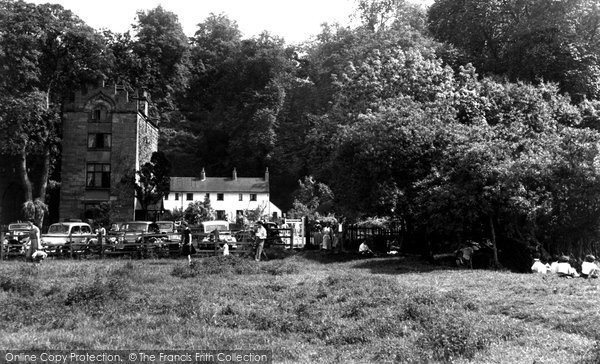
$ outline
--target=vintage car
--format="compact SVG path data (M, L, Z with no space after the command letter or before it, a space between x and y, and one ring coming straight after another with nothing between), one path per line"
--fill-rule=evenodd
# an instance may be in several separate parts
M90 225L83 222L61 222L50 225L46 234L42 234L41 239L41 243L49 252L66 252L67 250L74 251L86 250L89 240L95 237L95 236Z
M221 244L227 243L230 249L237 249L236 239L229 229L229 222L222 220L214 220L212 221L205 221L200 224L199 241L198 245L200 249L210 249L214 248L215 236L218 232L218 239Z
M31 225L27 222L18 222L16 223L12 223L8 225L8 230L4 237L3 246L4 252L9 255L24 255L26 252L26 247L29 241L29 233Z
M156 221L157 226L158 224L159 232L164 233L170 234L176 232L177 232L176 226L174 221Z
M112 254L141 255L141 256L153 254L174 254L179 252L180 234L175 232L168 233L164 232L160 232L162 222L140 221L130 221L126 222L113 224L113 228L107 233L107 246L105 246L105 253ZM158 232L152 230L152 224L158 225ZM169 229L168 224L163 224L162 229ZM173 222L165 221L174 227Z

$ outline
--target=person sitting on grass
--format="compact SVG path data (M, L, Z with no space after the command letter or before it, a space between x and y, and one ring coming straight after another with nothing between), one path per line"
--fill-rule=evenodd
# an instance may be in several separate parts
M223 256L228 256L230 254L229 251L229 246L227 242L226 241L223 245L222 249L223 253Z
M575 269L570 265L569 261L569 257L565 256L561 256L556 267L556 271L559 277L575 278L580 276L579 275Z
M549 267L549 272L555 274L557 274L558 262L559 258L555 253L551 258L551 263Z
M548 269L547 270L548 267L544 264L541 262L539 258L534 258L534 262L531 268L532 273L537 273L546 274Z
M585 256L584 262L582 262L581 267L581 276L584 278L598 278L600 275L600 269L596 263L595 262L595 256L589 254Z
M360 245L359 248L359 254L364 257L371 257L375 255L374 253L369 247L364 240Z

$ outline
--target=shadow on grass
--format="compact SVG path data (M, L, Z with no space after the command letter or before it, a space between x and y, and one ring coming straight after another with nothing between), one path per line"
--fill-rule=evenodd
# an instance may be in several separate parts
M456 267L445 265L436 265L424 260L418 256L404 255L367 258L362 257L354 253L332 253L317 251L307 251L300 251L296 254L305 259L323 264L355 262L353 268L366 269L375 274L397 274L416 273L451 270L456 270Z

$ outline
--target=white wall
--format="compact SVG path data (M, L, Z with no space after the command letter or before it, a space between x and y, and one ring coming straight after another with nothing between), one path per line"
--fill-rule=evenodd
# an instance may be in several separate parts
M277 212L279 217L281 217L281 211L272 211L268 193L256 193L256 201L250 201L250 193L242 193L242 201L239 201L239 193L223 193L223 201L217 201L217 193L210 193L210 203L213 210L225 210L226 218L231 222L235 222L236 214L236 210L253 210L259 207L264 207L264 215L272 216L272 212ZM182 208L184 211L191 202L200 201L204 201L205 197L205 193L197 192L193 193L193 200L187 200L187 192L179 192L179 200L175 200L175 192L170 192L167 200L164 200L163 203L165 210L172 210L176 208Z

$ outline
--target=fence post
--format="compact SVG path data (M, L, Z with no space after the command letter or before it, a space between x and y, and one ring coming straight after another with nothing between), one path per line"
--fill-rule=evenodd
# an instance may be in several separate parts
M99 229L98 234L98 241L100 249L100 251L99 255L100 259L103 259L103 236L102 231L103 230Z
M290 249L293 250L294 244L293 245L294 241L294 230L292 227L289 231L290 241Z
M4 230L3 228L0 228L0 261L4 260L4 248L5 250L4 241L5 235ZM8 248L8 245L5 247Z
M69 235L69 245L70 257L72 260L73 256L73 240L71 235Z

